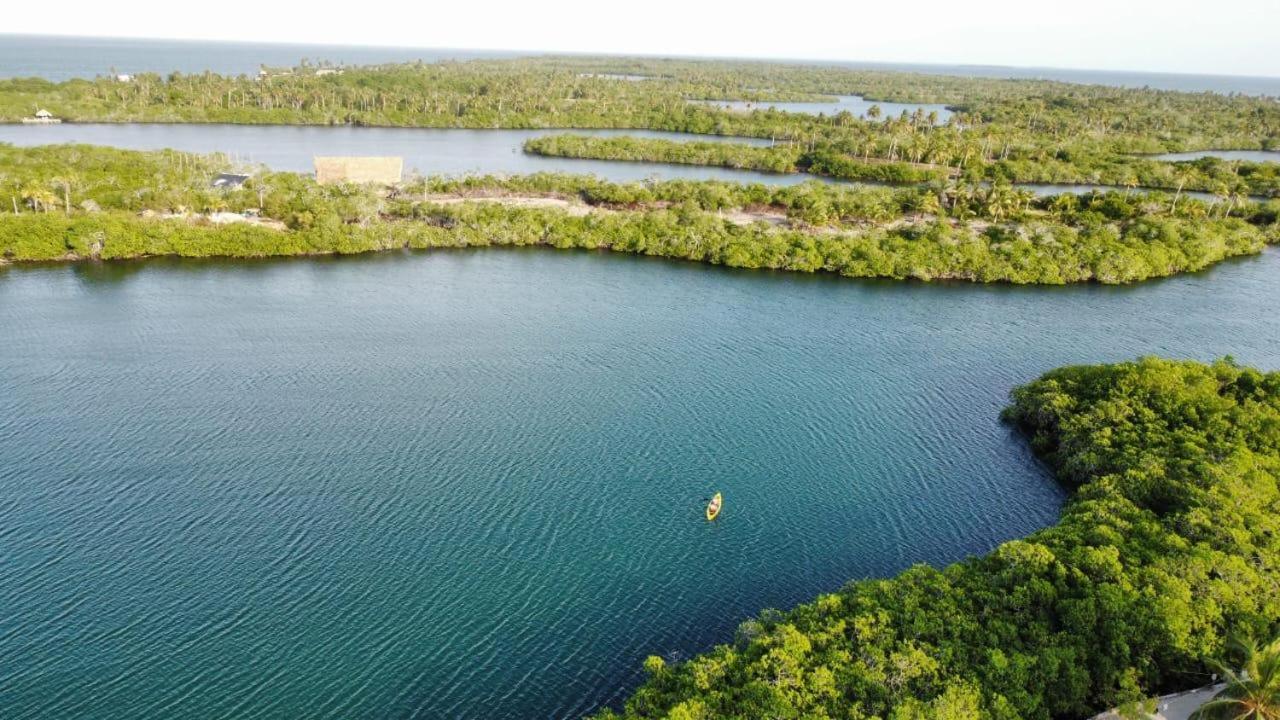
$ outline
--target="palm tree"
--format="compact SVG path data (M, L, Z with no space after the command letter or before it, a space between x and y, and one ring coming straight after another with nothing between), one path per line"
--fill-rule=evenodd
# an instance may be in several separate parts
M61 188L63 193L63 201L65 214L69 216L72 207L70 195L72 186L78 182L78 179L74 173L69 172L51 179L51 183L56 186Z
M1124 185L1126 188L1126 198L1131 196L1132 192L1139 184L1139 179L1134 174L1128 174L1124 180Z
M1193 172L1188 166L1176 165L1174 173L1178 181L1178 185L1171 205L1170 212L1176 212L1177 205L1184 188L1188 181L1193 179Z
M0 186L9 187L10 185L8 176L3 173L0 173ZM15 215L19 214L18 212L17 197L13 195L10 197L13 209L13 214ZM15 181L12 186L17 188L17 184ZM4 210L1 207L0 210Z
M1237 640L1232 643L1243 655L1240 672L1236 672L1221 663L1214 663L1226 682L1226 688L1212 700L1199 708L1190 716L1190 720L1280 720L1280 637L1260 649L1252 640Z
M1210 214L1221 203L1225 205L1225 201L1228 200L1231 194L1231 189L1226 183L1220 182L1215 185L1213 191L1214 199L1210 206Z
M1057 196L1050 202L1049 207L1051 213L1061 221L1065 221L1065 219L1075 213L1079 207L1079 197L1070 193L1064 193Z
M26 185L22 188L21 193L22 197L31 207L34 211L38 212L42 210L47 213L50 206L57 203L57 196L42 184L32 182Z
M994 182L988 189L984 201L984 212L993 220L1000 222L1020 214L1024 205L1023 191L1019 191L1006 182Z

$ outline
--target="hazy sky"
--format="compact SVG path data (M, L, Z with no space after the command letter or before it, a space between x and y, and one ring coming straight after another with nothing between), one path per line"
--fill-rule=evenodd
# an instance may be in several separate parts
M5 11L3 32L21 33L535 50L1039 66L1280 76L1280 0L930 0L756 1L640 0L632 3L603 0L382 0L366 3L251 0L181 3L170 0L60 0L56 3L13 2Z

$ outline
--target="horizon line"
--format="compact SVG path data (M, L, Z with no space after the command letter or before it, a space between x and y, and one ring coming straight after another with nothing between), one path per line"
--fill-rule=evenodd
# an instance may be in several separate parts
M0 32L0 38L9 37L107 40L160 42L176 42L278 46L283 47L320 47L366 49L455 51L510 54L520 56L579 56L586 57L697 60L747 61L804 64L842 64L893 65L927 68L944 68L1036 71L1042 70L1120 74L1133 74L1178 77L1232 78L1263 80L1280 80L1280 75L1256 75L1085 67L1071 67L1044 65L1017 65L953 62L935 62L759 56L709 55L670 53L613 53L597 51L557 50L531 48L453 47L446 46L388 45L337 42L244 40L220 38L169 37L48 33Z

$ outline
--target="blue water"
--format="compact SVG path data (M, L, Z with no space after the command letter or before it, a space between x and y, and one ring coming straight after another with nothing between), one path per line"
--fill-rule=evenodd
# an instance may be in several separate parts
M773 184L793 184L821 178L803 174L776 174L726 168L548 157L523 153L525 140L560 132L598 136L628 136L770 145L770 140L636 130L580 129L569 131L527 130L488 130L327 126L283 126L188 124L64 124L56 125L0 125L0 141L20 146L75 142L143 150L169 148L199 153L222 152L248 164L260 163L281 171L312 172L314 155L397 155L404 158L405 169L433 175L497 174L526 174L540 172L585 173L620 182L635 181L656 177L667 179L706 179Z
M292 65L305 58L314 62L323 60L345 64L453 60L531 55L527 52L454 49L216 42L11 35L0 34L0 78L37 76L56 81L110 74L111 70L130 73L146 71L165 73L175 70L190 73L209 71L232 75L256 73L260 65ZM791 62L848 67L858 69L997 78L1044 79L1075 83L1185 91L1280 96L1280 78L1048 68L965 65L862 62L824 62L799 59Z
M336 64L360 65L422 61L463 60L485 58L514 57L516 53L497 51L427 48L373 47L338 45L258 43L16 35L0 35L0 77L39 77L55 81L127 73L155 72L162 74L177 71L188 74L211 72L226 75L256 75L261 65L291 67L306 59L314 63L326 61Z
M1009 388L1062 364L1115 360L1149 353L1210 359L1227 353L1263 367L1280 367L1280 253L1227 263L1209 272L1126 288L1027 288L883 282L731 270L635 257L533 249L450 251L258 262L163 261L0 268L0 684L0 716L8 720L142 717L333 718L570 718L621 698L639 680L638 665L650 652L678 659L731 638L736 623L768 606L790 606L854 578L884 576L916 562L946 563L1052 522L1064 497L1016 434L996 420ZM725 514L713 525L701 519L703 498L716 489L725 492Z
M311 172L315 155L397 155L404 158L406 170L428 175L515 174L550 172L591 174L615 182L641 181L649 178L715 180L772 185L790 185L808 181L839 182L828 178L800 173L780 174L717 167L548 157L523 153L522 146L527 139L557 132L544 130L488 130L327 126L285 126L190 124L87 124L70 123L57 125L0 124L0 142L23 146L73 142L145 150L168 148L200 153L221 152L244 164L262 164L279 171ZM769 145L768 140L636 130L571 130L575 134L602 136L624 135L717 142L743 142L755 145ZM1100 185L1022 184L1018 185L1040 195L1119 190ZM1212 201L1210 193L1186 191L1182 195Z
M1207 150L1177 153L1169 153L1151 156L1154 159L1168 161L1185 161L1194 160L1206 157L1213 157L1225 160L1238 161L1280 163L1280 151L1246 150Z

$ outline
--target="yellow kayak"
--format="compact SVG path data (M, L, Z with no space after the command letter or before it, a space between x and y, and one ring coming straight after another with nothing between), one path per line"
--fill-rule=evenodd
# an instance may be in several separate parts
M708 521L714 520L718 515L722 507L722 497L721 493L717 492L710 501L706 508L706 517Z

